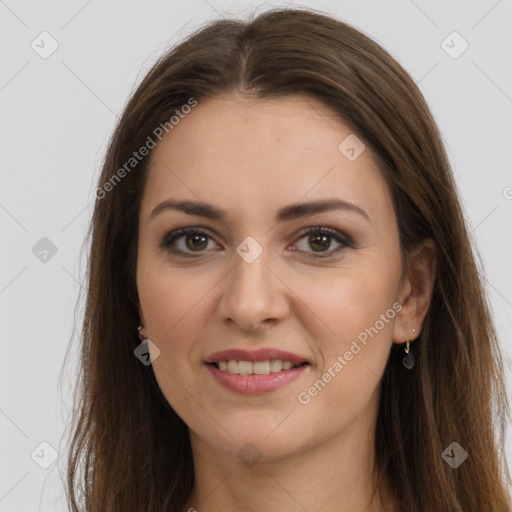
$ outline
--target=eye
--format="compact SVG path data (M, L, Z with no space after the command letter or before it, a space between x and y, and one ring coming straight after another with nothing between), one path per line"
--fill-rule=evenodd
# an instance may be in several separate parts
M342 234L335 230L330 228L318 226L307 230L299 239L299 241L305 239L305 244L309 247L313 248L313 254L308 255L308 257L317 258L328 258L335 257L340 252L347 247L352 247L352 242L348 237L344 237ZM337 248L329 250L334 240L339 245ZM305 252L310 252L306 249L298 249Z
M193 257L193 253L199 254L209 247L209 240L213 241L210 235L198 228L189 227L191 228L182 228L166 235L161 243L161 247L170 251L171 253Z

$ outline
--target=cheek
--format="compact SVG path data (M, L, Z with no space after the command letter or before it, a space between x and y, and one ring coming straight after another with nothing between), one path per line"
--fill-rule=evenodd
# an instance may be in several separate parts
M155 342L164 349L171 348L181 351L187 346L189 340L194 340L194 334L200 330L205 313L205 307L209 291L213 289L218 278L205 271L175 268L164 264L156 258L142 255L140 259L137 274L137 283L140 301L144 319L148 332L153 337Z
M141 255L137 275L139 297L147 334L151 341L157 345L160 351L159 356L153 361L152 366L157 382L168 402L185 421L193 421L196 411L190 408L190 396L201 402L202 389L195 382L197 369L190 366L194 362L199 363L200 358L198 342L204 329L204 324L211 314L211 310L207 310L208 306L207 294L218 279L210 281L204 272L201 276L193 277L190 272L182 272L178 269L169 267Z
M306 313L301 315L301 319L309 331L317 333L319 342L323 339L327 347L339 348L356 337L359 333L372 326L391 308L395 299L400 275L398 265L393 268L380 262L377 258L368 258L367 262L338 269L328 269L313 276L289 276L288 281L296 294L304 304ZM379 322L378 329L387 335L390 330L390 322L385 323ZM389 316L395 317L393 309ZM317 328L313 331L313 323Z
M400 305L395 302L397 286L400 275L400 266L380 263L378 258L368 258L368 263L357 268L353 266L342 271L304 282L302 287L295 288L299 295L307 298L307 305L319 318L325 327L314 340L318 358L320 363L309 383L310 388L304 388L302 404L309 400L335 415L342 403L347 418L352 417L368 402L377 388L388 359L392 343L393 323ZM305 327L312 333L311 324Z

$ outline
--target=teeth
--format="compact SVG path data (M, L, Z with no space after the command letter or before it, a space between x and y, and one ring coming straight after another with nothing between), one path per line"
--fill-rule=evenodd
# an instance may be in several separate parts
M282 370L283 366L283 362L280 360L271 360L270 363L270 371L273 372L277 372Z
M292 362L279 360L270 360L255 362L231 360L227 361L220 361L218 364L219 369L233 374L248 375L265 375L283 370L288 370L297 367Z
M229 360L227 364L227 371L231 373L238 373L238 362L235 360Z
M253 373L253 363L245 361L239 361L238 364L238 373L242 375L249 375Z
M268 361L263 361L259 362L255 362L252 364L253 368L253 373L258 375L262 375L269 374L271 370L270 369L270 362Z

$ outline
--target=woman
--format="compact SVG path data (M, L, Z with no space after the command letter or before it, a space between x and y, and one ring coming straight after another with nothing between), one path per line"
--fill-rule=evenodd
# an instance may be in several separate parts
M99 183L92 225L88 290L83 336L79 407L69 458L69 502L72 510L131 511L295 510L504 512L511 509L506 484L511 482L492 429L505 429L508 412L502 364L482 283L474 260L451 171L437 127L415 82L385 50L349 25L309 10L271 10L248 22L224 20L209 24L163 56L152 68L129 101L110 143ZM75 478L83 466L81 500Z

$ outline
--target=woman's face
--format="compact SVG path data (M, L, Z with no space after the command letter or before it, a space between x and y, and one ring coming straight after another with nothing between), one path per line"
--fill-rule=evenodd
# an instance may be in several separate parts
M143 332L161 351L152 363L156 378L165 398L190 428L192 441L235 456L270 460L299 454L348 432L370 432L376 416L381 377L393 342L405 342L398 333L400 303L407 293L402 278L398 230L390 193L369 152L344 124L317 101L296 96L260 101L227 95L199 102L154 149L140 211L137 276ZM170 201L187 204L188 208L172 208ZM182 228L194 228L189 233L174 235Z

